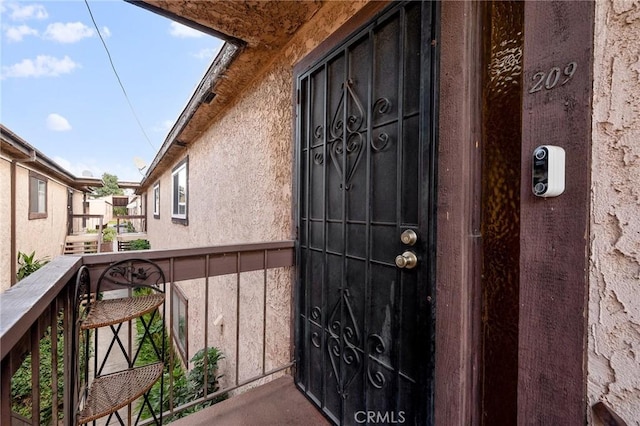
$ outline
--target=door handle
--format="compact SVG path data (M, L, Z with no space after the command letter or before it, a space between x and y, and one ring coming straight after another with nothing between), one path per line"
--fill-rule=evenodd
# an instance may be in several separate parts
M418 259L415 253L411 251L406 251L395 258L395 263L398 268L405 269L411 269L415 267L418 263Z
M417 241L418 237L415 231L414 231L410 229L403 231L400 238L403 244L413 246Z

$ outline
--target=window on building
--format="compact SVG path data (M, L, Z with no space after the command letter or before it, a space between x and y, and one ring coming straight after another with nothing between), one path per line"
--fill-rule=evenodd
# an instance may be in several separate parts
M172 287L172 330L173 338L179 351L183 361L186 365L188 358L188 301L176 283Z
M188 158L184 158L172 171L172 218L174 222L179 223L187 224L188 200Z
M47 217L47 178L34 172L30 172L29 179L29 219L38 219Z
M153 214L156 219L160 218L160 184L158 183L154 185L153 190Z

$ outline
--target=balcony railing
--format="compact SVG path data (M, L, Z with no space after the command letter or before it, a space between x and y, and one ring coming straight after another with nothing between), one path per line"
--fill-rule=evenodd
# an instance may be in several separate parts
M129 232L138 233L146 233L146 215L124 215L120 216L116 216L116 230L118 234ZM127 229L130 227L132 230ZM130 224L129 226L125 224Z
M100 234L106 225L104 215L96 214L75 214L70 216L69 227L67 234L72 235L84 234L88 231L97 232Z
M169 409L164 412L164 417L173 415L291 367L293 363L290 341L290 305L294 244L291 240L256 244L169 250L155 250L76 256L60 256L0 295L0 424L42 424L42 413L47 412L51 419L63 419L65 425L75 424L78 399L73 385L77 375L73 352L73 333L74 291L76 275L83 265L88 266L93 287L100 273L114 262L131 259L144 259L152 261L162 268L170 288L179 283L198 296L189 300L189 323L195 324L189 336L204 348L222 345L226 360L220 389L208 394L206 382L201 396L179 406L174 403L174 383L170 374L165 398L169 398ZM11 381L27 355L31 355L31 420L12 414ZM43 390L40 368L49 364L51 388ZM170 342L174 342L173 317L167 309L166 321ZM42 359L41 347L44 341L50 347L51 359ZM285 337L277 342L270 341L277 334ZM272 309L276 306L285 306L285 313ZM169 357L178 356L179 351L171 350ZM129 331L128 342L132 344L133 334ZM125 417L124 423L131 422L131 415ZM167 303L173 293L171 289L167 294ZM64 335L59 344L58 331ZM225 327L223 332L212 327ZM44 395L49 393L46 405Z

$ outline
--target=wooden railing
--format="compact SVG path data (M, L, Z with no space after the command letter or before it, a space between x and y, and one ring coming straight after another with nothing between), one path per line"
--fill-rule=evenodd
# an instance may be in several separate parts
M205 318L209 318L209 295L217 295L215 277L226 275L235 276L235 326L232 330L236 344L233 352L225 355L232 365L232 379L222 389L210 394L205 391L203 396L179 407L173 404L174 382L169 379L169 409L164 415L174 414L287 368L292 366L291 347L286 361L268 367L267 343L271 331L267 329L267 290L269 279L268 270L280 268L291 282L293 275L286 270L294 265L294 243L290 241L169 250L155 250L76 256L60 256L0 295L0 424L9 425L20 417L12 415L11 385L13 377L27 355L31 355L31 423L36 425L41 423L41 412L46 411L54 418L63 418L65 425L75 424L76 402L72 384L77 374L72 351L73 334L72 319L75 308L73 295L76 275L83 264L89 268L92 286L96 283L98 275L113 262L137 258L152 260L164 270L168 285L188 280L190 288L198 287L204 296L201 300L194 299L191 303L201 303ZM241 292L245 273L254 274L247 282L253 285L257 282L253 271L263 271L260 283L263 300L261 304L262 333L261 364L258 374L243 378L240 347L244 339L240 325L242 316L247 314L247 309L243 311ZM42 405L42 379L38 365L51 365L51 389L56 390L62 382L62 393L52 392L50 407ZM205 349L215 342L209 342L209 320L205 320L202 341ZM42 359L40 347L44 340L51 346L50 359ZM169 341L173 342L172 315L168 315L167 327ZM49 330L61 330L64 339L59 343L55 332ZM286 293L278 296L290 301L290 289Z
M123 215L121 216L116 216L117 223L116 228L118 234L122 233L121 226L121 220L123 225L130 222L134 228L136 233L142 233L146 232L146 215Z
M96 232L101 235L101 233L106 223L104 223L104 215L96 214L75 214L70 216L70 228L68 233L69 235L86 233L89 230Z

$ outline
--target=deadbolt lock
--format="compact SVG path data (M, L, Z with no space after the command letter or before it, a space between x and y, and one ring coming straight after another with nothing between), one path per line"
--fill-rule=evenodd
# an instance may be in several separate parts
M418 259L415 253L411 251L405 251L403 254L399 255L395 258L395 262L397 267L403 269L411 269L415 267L418 263Z
M404 231L401 235L401 241L402 243L407 245L412 246L417 242L418 237L414 230L409 229Z

